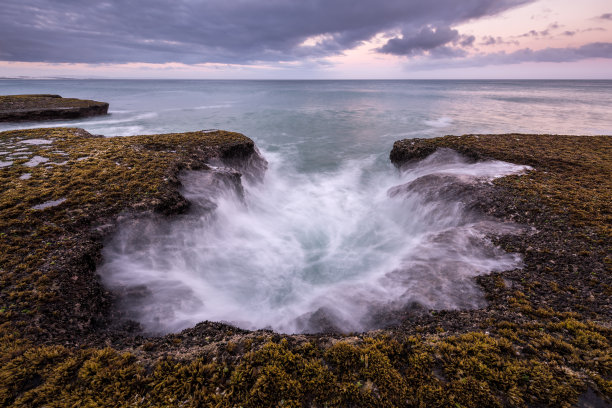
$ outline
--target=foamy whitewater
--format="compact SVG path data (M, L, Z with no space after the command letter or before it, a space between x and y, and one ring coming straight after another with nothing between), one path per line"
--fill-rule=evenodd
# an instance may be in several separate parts
M473 276L521 267L521 259L492 245L488 236L523 232L520 227L478 215L479 194L493 178L527 170L522 167L500 162L471 163L451 151L443 151L398 172L387 159L394 140L471 133L612 134L612 81L148 81L126 80L0 80L0 94L49 93L110 102L110 116L44 123L0 124L0 131L26 127L73 126L109 136L219 129L237 131L253 138L269 165L262 181L257 181L257 170L246 171L241 181L235 171L218 162L214 171L183 173L184 195L194 204L188 214L168 219L160 217L125 222L105 246L99 273L105 284L120 296L118 306L150 332L175 332L204 320L223 321L248 329L269 328L283 332L354 331L382 327L418 307L444 309L481 307L486 304Z
M463 192L469 193L473 186L501 176L523 171L525 167L499 162L469 163L453 151L440 151L402 173L372 171L373 161L348 162L336 171L325 174L306 175L287 171L277 164L282 159L268 153L271 165L263 183L246 181L242 190L232 169L218 168L212 172L188 172L183 178L185 196L195 204L190 213L177 220L139 220L123 227L104 250L105 263L99 271L108 287L124 294L123 307L148 330L154 332L176 331L204 320L224 321L246 329L268 328L287 333L327 330L354 331L375 328L389 322L390 316L415 304L434 309L472 308L485 305L482 295L470 277L480 274L520 267L520 256L506 253L492 245L485 235L498 232L509 233L518 227L484 218L469 209L469 199L459 200Z

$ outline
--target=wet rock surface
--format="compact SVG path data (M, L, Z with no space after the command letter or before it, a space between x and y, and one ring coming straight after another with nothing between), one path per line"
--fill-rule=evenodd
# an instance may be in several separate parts
M154 214L165 216L185 212L191 204L180 192L180 174L185 171L210 169L206 162L233 157L233 152L245 156L256 154L253 142L244 136L228 132L174 134L127 138L106 138L93 136L81 129L54 128L4 132L0 134L2 144L9 154L25 145L29 146L29 153L48 157L51 163L57 160L68 161L64 165L47 167L40 163L33 167L27 166L27 157L21 158L2 170L2 219L0 230L2 234L0 268L4 290L0 293L4 304L2 316L14 325L26 323L23 331L41 341L81 342L88 335L103 341L105 337L98 330L117 319L110 307L116 297L102 286L95 272L104 240L116 227L119 222ZM45 140L51 143L27 144L30 140ZM24 179L19 176L27 171L31 177ZM54 206L44 205L50 202L58 203Z
M59 95L45 94L35 94L31 95L8 95L0 96L0 122L9 122L40 121L58 119L70 119L107 114L109 106L107 102L99 102L91 100L84 100L72 98L64 98Z
M362 334L334 334L323 310L305 318L317 320L325 333L309 335L280 335L267 330L245 331L220 322L203 322L179 333L149 338L115 306L123 294L105 289L96 275L103 243L121 221L153 216L169 216L187 211L190 202L182 195L180 174L185 170L206 170L223 162L236 169L240 163L257 162L247 168L265 168L249 138L228 132L178 134L99 139L78 128L0 132L4 146L20 146L19 140L53 140L52 145L30 144L30 152L58 161L66 157L52 151L67 152L69 167L25 167L26 157L0 169L0 340L0 404L18 406L92 404L113 406L131 403L142 406L180 405L257 406L583 406L609 404L612 393L611 305L612 287L609 263L612 138L533 135L477 135L397 142L390 157L397 166L423 158L440 148L451 148L476 159L498 159L534 167L527 175L505 177L483 186L444 178L416 181L391 193L400 195L403 189L418 189L423 194L458 195L469 202L469 209L525 225L521 233L491 237L503 249L524 255L524 268L475 277L489 303L478 310L427 310L415 304L379 317L385 328ZM222 170L220 179L211 176L214 182L236 181L236 173ZM33 211L34 205L65 198L59 205Z

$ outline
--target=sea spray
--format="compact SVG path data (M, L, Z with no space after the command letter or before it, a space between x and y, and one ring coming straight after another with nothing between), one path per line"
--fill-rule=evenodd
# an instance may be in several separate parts
M393 317L415 305L437 309L474 308L485 304L482 294L472 279L475 275L521 267L520 257L497 248L488 239L490 235L514 232L518 227L487 218L478 211L476 192L494 178L523 171L525 167L497 161L471 163L453 151L443 149L399 172L375 165L375 158L347 161L336 170L309 174L296 171L280 154L266 153L270 166L263 182L254 177L242 177L233 169L220 166L204 172L187 172L183 174L184 195L193 203L189 213L172 219L161 218L132 220L121 227L104 248L104 262L99 271L106 285L121 296L120 306L149 332L170 332L180 330L205 320L222 321L247 329L269 328L282 332L361 331L380 327L393 321Z

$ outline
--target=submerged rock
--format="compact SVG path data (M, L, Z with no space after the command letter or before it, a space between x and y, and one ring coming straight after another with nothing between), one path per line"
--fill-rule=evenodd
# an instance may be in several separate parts
M70 119L100 115L106 115L109 107L109 103L90 100L84 100L72 98L64 98L59 95L43 94L35 94L33 95L10 95L0 96L0 122L41 121L39 120Z

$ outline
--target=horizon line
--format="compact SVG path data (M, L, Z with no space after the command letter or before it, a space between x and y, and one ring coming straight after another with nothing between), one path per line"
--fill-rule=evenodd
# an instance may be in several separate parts
M0 80L166 80L189 81L612 81L612 77L608 78L516 78L509 77L507 78L404 78L203 78L155 77L102 77L54 76L50 77L40 76L0 76Z

